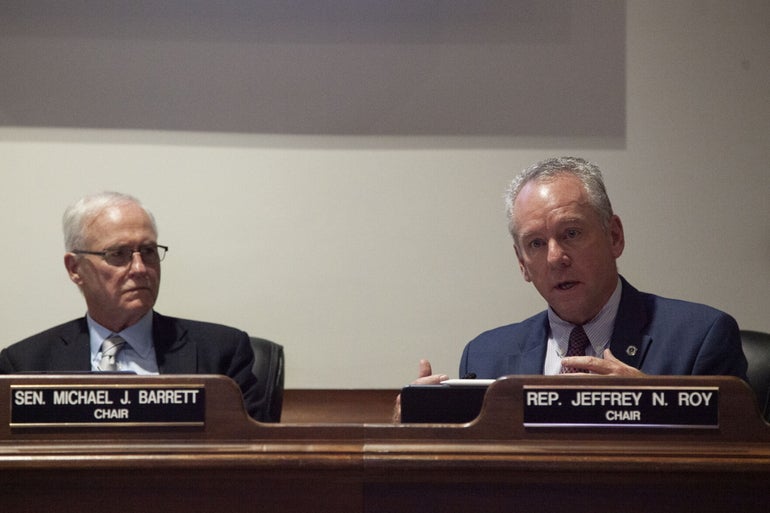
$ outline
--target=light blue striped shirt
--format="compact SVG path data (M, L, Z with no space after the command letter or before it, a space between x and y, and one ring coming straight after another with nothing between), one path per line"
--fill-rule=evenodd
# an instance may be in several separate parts
M126 371L144 375L155 375L159 374L153 342L152 331L153 312L151 309L140 321L118 333L128 344L117 354L116 359L117 366L119 371ZM101 356L101 346L104 340L114 333L99 324L87 315L90 338L91 366L91 371L97 371Z
M596 356L601 358L605 349L609 346L620 301L622 289L621 281L618 277L618 282L615 290L608 301L597 316L583 326L590 343L586 350L586 356ZM550 330L544 368L544 375L558 375L561 370L561 360L567 352L570 332L576 326L563 320L549 307L548 316Z

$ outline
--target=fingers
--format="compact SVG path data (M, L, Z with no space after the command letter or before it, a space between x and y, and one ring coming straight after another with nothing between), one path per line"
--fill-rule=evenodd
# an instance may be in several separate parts
M392 423L401 423L401 396L399 393L396 398L392 414Z
M421 377L412 382L412 384L417 385L434 385L439 384L443 381L445 381L450 378L444 374L432 374L430 375Z
M419 372L418 377L420 378L430 376L432 373L432 368L430 362L426 359L421 359L419 362Z
M616 358L608 348L603 352L603 358L587 356L566 357L561 360L564 366L576 369L580 372L602 375L623 376L640 376L645 375L641 371L624 363Z
M625 364L614 356L608 347L604 352L602 361L606 362L611 366L612 370L611 375L627 376L644 376L643 372L636 368Z
M419 363L419 377L411 384L422 385L430 385L437 384L450 378L445 374L433 374L431 365L429 361L423 358Z
M413 385L428 385L437 384L450 378L444 374L433 374L430 362L426 359L421 359L419 362L419 374L417 379L412 382ZM396 398L394 405L392 416L392 422L397 423L401 422L401 398L400 393Z
M564 367L568 367L582 373L588 373L604 375L608 375L612 374L615 367L614 363L605 361L604 359L588 356L576 356L572 357L566 357L562 359L562 364Z

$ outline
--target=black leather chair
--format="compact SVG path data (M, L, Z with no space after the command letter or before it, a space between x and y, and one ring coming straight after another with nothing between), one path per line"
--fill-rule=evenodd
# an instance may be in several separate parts
M252 370L258 381L258 386L267 406L270 422L279 422L281 417L284 386L284 353L283 346L265 339L250 336L252 346L255 356L255 362Z
M748 369L747 373L750 384L756 395L761 410L765 419L770 423L770 334L762 332L747 330L741 330L741 335L743 351L748 361Z

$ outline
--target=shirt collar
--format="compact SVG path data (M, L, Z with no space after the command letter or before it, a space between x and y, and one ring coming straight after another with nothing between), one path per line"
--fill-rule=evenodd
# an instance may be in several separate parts
M609 344L613 331L622 293L622 282L618 276L618 281L615 289L607 302L596 316L583 326L596 356L600 356ZM566 353L570 332L576 326L560 318L549 306L547 311L552 338L556 341L560 354Z
M143 358L147 358L153 349L152 327L153 315L153 311L151 310L136 323L118 333L128 344L133 350ZM86 316L89 329L91 354L94 355L99 351L104 340L115 333L94 321L88 313Z

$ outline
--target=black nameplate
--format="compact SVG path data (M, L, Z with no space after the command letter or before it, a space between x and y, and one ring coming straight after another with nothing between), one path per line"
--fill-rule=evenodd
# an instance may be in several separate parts
M523 386L524 423L525 427L608 427L631 428L718 428L718 413L719 387L634 387L530 386Z
M203 426L205 422L205 387L201 385L109 385L11 385L10 390L11 417L10 428L41 427L104 427L127 426Z

